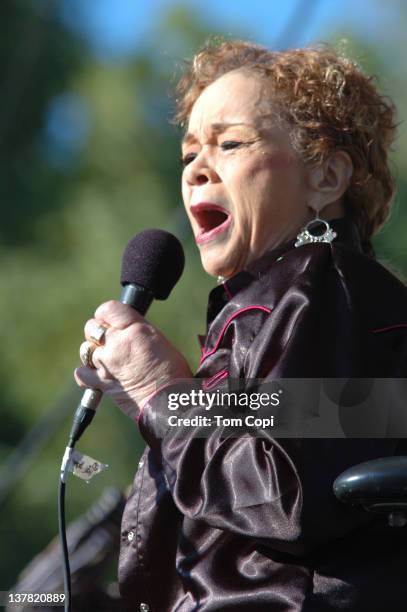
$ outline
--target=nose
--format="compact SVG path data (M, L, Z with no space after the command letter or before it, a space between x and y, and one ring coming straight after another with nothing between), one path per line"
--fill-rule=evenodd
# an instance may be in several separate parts
M191 186L199 186L207 183L216 182L219 178L208 157L208 156L203 153L202 149L197 155L185 168L184 173L184 177L187 183Z

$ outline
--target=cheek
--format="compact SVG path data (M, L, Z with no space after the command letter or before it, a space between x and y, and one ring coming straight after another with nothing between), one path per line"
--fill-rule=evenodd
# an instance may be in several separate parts
M279 155L264 154L255 166L254 163L247 177L247 183L254 196L256 196L261 202L266 201L271 204L275 203L281 206L281 198L290 200L293 194L298 194L301 190L301 185L302 175L297 161L283 154Z
M280 156L273 155L265 151L257 151L229 168L225 175L234 191L238 193L245 194L254 188L257 190L262 188L273 180L273 177L284 171L284 167L287 166L287 159L283 160Z
M230 184L234 199L237 212L243 223L249 222L252 218L256 216L264 201L270 199L270 189L272 181L270 174L270 166L268 160L262 156L260 160L258 159L246 164L244 171L236 173Z
M238 160L233 164L229 164L222 174L222 180L230 195L235 212L240 220L245 223L252 213L253 206L253 202L259 189L261 182L264 182L264 170L262 165L255 161L250 159L245 159L244 162Z
M253 233L257 236L269 233L271 221L275 225L283 222L285 217L293 214L293 210L297 207L300 193L299 183L301 178L295 160L282 154L277 155L264 152L256 156L245 168L245 173L240 176L239 184L235 186L235 191L239 221L242 231ZM284 201L286 206L281 206Z

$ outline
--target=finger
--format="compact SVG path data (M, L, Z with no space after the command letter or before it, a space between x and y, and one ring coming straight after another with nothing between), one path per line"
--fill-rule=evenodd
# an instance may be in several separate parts
M85 337L88 341L98 345L104 345L106 335L109 328L106 324L101 326L100 322L93 318L87 321L84 327L84 333Z
M86 367L91 368L95 368L93 360L93 354L97 346L93 342L85 341L80 345L79 352L80 359L82 364Z
M93 342L86 341L81 344L79 352L82 365L86 368L97 370L99 370L99 376L101 377L110 378L107 370L103 361L103 347L95 345Z
M143 322L144 318L136 310L130 306L114 300L111 300L100 305L95 312L94 316L101 324L106 323L110 326L120 329L124 329L136 322Z
M83 388L87 388L104 390L104 382L100 378L96 370L84 367L78 367L74 372L74 376L75 380L79 387Z

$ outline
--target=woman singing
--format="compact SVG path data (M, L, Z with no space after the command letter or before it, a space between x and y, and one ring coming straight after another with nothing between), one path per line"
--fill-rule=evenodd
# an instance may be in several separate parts
M147 443L123 517L119 575L123 600L129 610L170 611L269 610L273 612L376 612L404 610L407 604L407 544L403 528L394 534L382 518L340 503L332 492L332 483L343 470L362 461L402 453L398 439L362 436L345 439L272 437L272 429L233 435L219 425L206 437L196 428L166 427L168 391L181 379L215 389L227 388L228 380L339 378L401 378L407 375L407 293L403 283L376 261L371 240L389 214L394 185L388 166L388 151L394 137L394 109L356 65L327 47L274 52L250 43L231 41L205 46L187 67L178 87L177 119L184 128L182 144L182 196L206 273L221 278L209 297L207 330L200 365L194 376L182 355L145 319L129 307L113 301L102 304L85 327L86 342L99 341L89 365L76 370L77 384L103 390L135 421ZM182 416L201 416L205 410L191 404L182 407Z

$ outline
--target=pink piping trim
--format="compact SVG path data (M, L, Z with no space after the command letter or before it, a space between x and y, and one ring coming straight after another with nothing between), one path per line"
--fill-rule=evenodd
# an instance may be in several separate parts
M261 310L269 314L271 313L271 309L263 306L257 305L247 307L243 308L237 311L231 315L224 325L221 331L215 344L214 348L207 352L202 355L199 365L201 365L204 360L211 355L216 351L225 333L227 328L233 319L239 315L247 311L254 310Z
M405 328L407 327L407 323L403 324L397 324L386 327L373 330L372 331L371 329L372 333L376 333L383 332L399 328Z
M210 379L206 380L202 383L202 387L204 390L208 390L222 380L227 377L228 377L229 373L227 369L225 369L220 371L212 377Z

